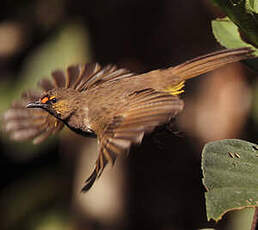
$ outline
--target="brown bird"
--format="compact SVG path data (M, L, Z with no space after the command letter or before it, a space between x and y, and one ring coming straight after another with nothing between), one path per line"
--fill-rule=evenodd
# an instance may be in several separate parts
M166 123L183 109L183 101L178 97L183 91L185 80L192 78L230 63L253 57L250 48L240 48L238 49L229 49L211 53L185 62L177 66L162 70L160 69L138 75L124 69L120 69L113 65L109 65L103 68L98 64L75 65L67 68L67 72L58 71L52 72L52 80L43 79L38 83L44 92L25 92L21 101L13 103L11 108L4 115L4 128L10 135L12 139L19 140L33 139L34 144L40 143L50 135L59 132L65 124L72 130L82 135L97 134L99 146L99 154L93 171L82 190L84 192L90 189L96 179L102 174L103 170L108 162L114 163L118 155L129 151L131 144L140 144L145 134L151 132L155 127Z

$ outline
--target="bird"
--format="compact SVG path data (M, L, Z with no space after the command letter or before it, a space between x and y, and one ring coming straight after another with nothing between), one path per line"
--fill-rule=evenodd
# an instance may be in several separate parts
M156 127L167 123L183 110L184 104L180 96L184 91L185 81L228 64L253 57L253 50L246 48L228 49L213 52L187 61L177 66L154 70L143 74L136 74L124 68L119 68L115 65L108 65L103 67L97 63L73 65L67 67L66 71L58 70L52 72L52 78L43 78L37 83L41 90L28 90L23 93L20 100L13 102L11 106L3 115L3 128L9 134L11 139L19 141L32 140L34 144L39 144L53 134L57 133L66 125L73 131L84 136L92 135L97 137L98 143L98 156L93 170L81 191L86 192L91 188L96 179L100 177L105 167L109 163L114 164L118 155L128 153L132 145L140 144L145 134L151 133Z

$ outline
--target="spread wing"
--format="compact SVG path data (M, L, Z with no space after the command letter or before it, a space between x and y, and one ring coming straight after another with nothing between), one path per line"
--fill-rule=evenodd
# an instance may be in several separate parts
M136 92L130 95L128 100L129 102L122 111L120 111L106 127L103 132L98 134L99 140L99 155L94 170L91 175L86 181L86 184L81 191L85 192L90 189L94 182L102 173L108 162L112 162L114 164L116 158L119 154L128 152L131 145L141 143L142 140L145 133L149 133L157 126L166 123L183 109L183 101L176 96L173 96L167 93L154 91L153 89L147 89L142 91Z
M134 75L134 74L125 69L120 69L113 65L109 65L103 68L97 63L93 63L91 64L69 66L66 71L66 72L59 70L52 72L52 79L44 78L38 82L38 86L41 88L41 92L33 92L30 91L23 93L21 100L13 103L10 109L6 111L3 117L3 127L9 134L12 139L21 141L33 139L33 143L37 144L45 140L49 136L58 132L63 128L64 124L53 116L41 109L29 109L24 107L30 102L39 100L42 91L47 91L56 88L73 88L79 91L83 91L93 87L104 82L116 80Z
M29 109L25 107L29 102L39 100L41 93L37 92L28 91L23 94L21 100L13 102L10 109L5 112L3 116L3 127L6 132L9 133L11 139L18 141L33 140L33 143L36 144L40 143L46 139L49 136L56 133L62 129L64 125L63 123L47 112L41 109ZM53 84L49 81L45 80L38 84L45 90Z
M60 82L62 78L63 83L61 87L68 88L72 88L77 90L81 92L107 81L113 81L129 77L135 75L126 69L122 68L118 68L117 66L113 65L109 65L102 67L97 63L90 63L92 64L78 65L74 65L67 68L66 73L62 71L56 71L52 73L53 79Z

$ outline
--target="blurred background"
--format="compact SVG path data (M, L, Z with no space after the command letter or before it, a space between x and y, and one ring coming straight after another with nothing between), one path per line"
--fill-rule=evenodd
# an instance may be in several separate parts
M80 137L66 129L60 134L37 146L29 142L19 143L10 141L5 133L1 130L0 143L0 167L1 171L0 186L0 229L39 230L140 229L186 230L214 227L214 222L208 223L206 219L200 160L203 145L208 141L227 138L238 138L257 143L258 119L258 83L257 76L243 65L239 63L230 65L199 78L188 81L183 97L185 101L185 110L177 117L176 121L159 128L153 133L145 137L141 146L133 147L129 156L123 156L118 160L113 168L107 167L102 176L87 194L79 193L84 181L93 169L97 154L96 139ZM103 65L111 63L138 73L178 64L190 58L216 50L222 49L215 40L211 31L210 20L223 14L207 0L188 0L187 2L179 0L111 0L107 1L99 0L91 1L83 0L2 0L0 11L0 110L1 114L8 108L13 100L19 98L22 91L35 87L39 79L50 74L53 70L73 64L97 61ZM234 229L232 225L235 213L228 215L216 225L216 229Z

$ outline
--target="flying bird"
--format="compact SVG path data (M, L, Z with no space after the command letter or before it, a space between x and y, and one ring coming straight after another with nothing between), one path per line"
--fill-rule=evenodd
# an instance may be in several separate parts
M92 134L97 136L99 154L93 172L86 181L81 191L85 192L90 189L96 179L100 177L107 163L114 163L118 155L128 152L132 144L140 144L145 134L152 132L155 127L167 123L183 110L183 101L179 96L183 91L185 81L228 64L252 57L252 50L248 48L241 48L237 49L227 49L215 52L192 59L174 67L170 67L166 69L160 69L141 74L135 74L123 68L119 68L114 65L102 67L97 63L69 66L65 72L59 70L52 72L52 79L42 79L38 84L42 91L28 91L22 94L22 99L13 103L10 109L5 112L3 119L3 126L12 139L22 141L32 139L34 144L41 143L49 136L58 132L66 125L73 131L84 136Z

